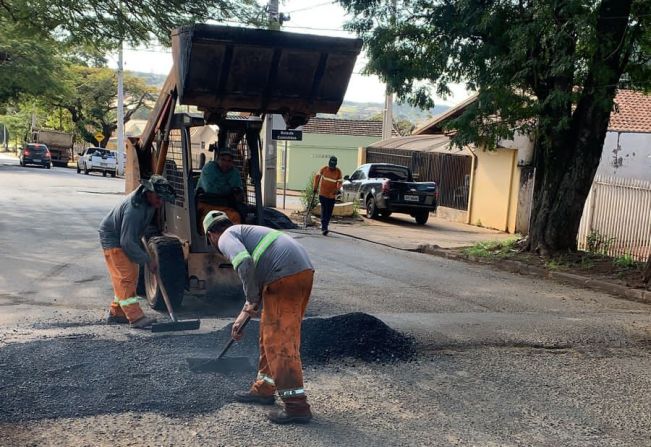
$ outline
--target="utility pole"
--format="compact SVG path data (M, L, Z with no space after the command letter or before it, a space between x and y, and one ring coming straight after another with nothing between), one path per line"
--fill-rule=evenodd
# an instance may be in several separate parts
M124 154L125 147L124 134L124 99L123 76L124 76L123 69L123 45L121 40L118 55L117 86L118 91L117 94L117 160L118 174L124 174Z
M272 139L273 119L273 114L266 114L265 127L263 166L263 205L267 207L276 207L277 193L277 146L276 141ZM278 0L269 0L267 7L269 25L269 29L276 30L280 30L281 23L283 19L279 13L279 9Z
M393 123L393 93L389 85L387 83L385 93L385 101L383 115L382 138L384 140L390 139L392 137ZM392 6L391 16L394 22L395 21L397 5L397 0L391 0Z
M117 171L118 175L122 175L124 172L124 153L125 149L124 132L124 90L123 79L124 75L123 66L123 41L121 37L119 45L118 56L117 83L117 161ZM119 5L120 14L122 11L122 3L120 0Z

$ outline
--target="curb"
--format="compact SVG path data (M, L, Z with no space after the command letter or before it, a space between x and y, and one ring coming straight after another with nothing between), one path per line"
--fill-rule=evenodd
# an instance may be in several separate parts
M453 253L435 246L425 245L420 245L418 251L422 253L454 260L464 261L468 261L490 266L513 273L536 276L584 288L586 287L595 290L611 294L624 299L643 303L647 304L651 304L651 291L647 291L640 289L632 289L628 287L571 273L551 271L542 268L529 265L520 261L506 260L497 263L473 256L463 255Z

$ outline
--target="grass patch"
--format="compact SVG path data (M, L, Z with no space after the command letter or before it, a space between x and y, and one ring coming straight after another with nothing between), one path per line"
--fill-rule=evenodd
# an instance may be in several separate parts
M624 254L626 255L619 256L613 259L613 265L620 268L625 269L632 269L637 268L638 263L635 260L630 254Z
M480 242L463 250L463 253L468 256L487 258L491 257L500 258L504 258L519 251L517 245L520 238L518 235L513 237L502 241L490 241Z

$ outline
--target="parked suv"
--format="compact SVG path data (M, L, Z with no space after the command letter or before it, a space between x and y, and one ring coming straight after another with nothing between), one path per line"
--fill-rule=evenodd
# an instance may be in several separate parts
M115 178L116 174L117 163L115 153L104 148L92 147L86 149L79 157L77 161L77 173L79 173L83 170L84 174L88 175L91 172L102 172L103 176L109 174Z
M46 145L34 143L27 143L20 149L19 160L21 166L34 165L41 166L47 169L51 169L51 155Z

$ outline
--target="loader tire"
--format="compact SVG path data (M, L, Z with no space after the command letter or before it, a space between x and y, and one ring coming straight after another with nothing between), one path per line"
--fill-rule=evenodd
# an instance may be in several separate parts
M147 244L150 255L158 263L159 275L164 284L173 308L174 309L178 308L182 303L187 282L187 269L180 240L174 237L164 236L156 236L149 239ZM144 272L146 297L149 304L153 309L157 310L166 311L166 307L162 293L160 289L156 275L151 273L147 266L143 266Z

